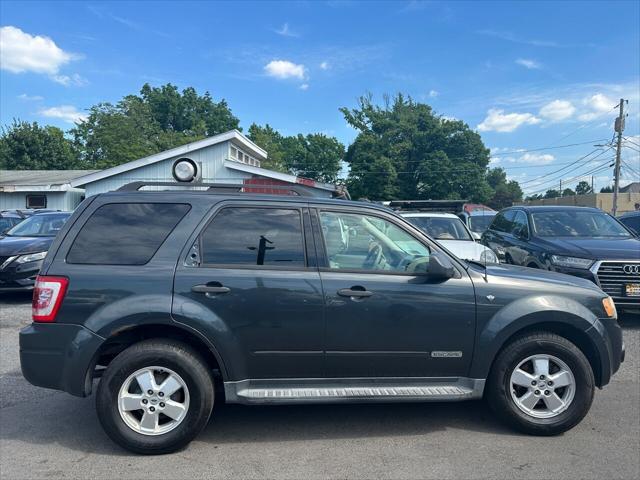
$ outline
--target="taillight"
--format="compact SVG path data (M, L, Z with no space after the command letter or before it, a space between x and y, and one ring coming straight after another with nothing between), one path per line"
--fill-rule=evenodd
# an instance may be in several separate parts
M63 277L45 276L38 276L35 283L32 302L32 318L34 322L54 322L58 311L65 295L68 284L68 279Z

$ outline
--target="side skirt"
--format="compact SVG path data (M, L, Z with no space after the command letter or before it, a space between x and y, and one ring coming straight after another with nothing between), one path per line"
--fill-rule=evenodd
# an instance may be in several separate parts
M474 379L463 377L449 377L447 378L345 378L323 379L251 379L224 383L225 393L227 403L253 404L339 403L344 402L411 402L434 401L458 401L482 398L486 379Z

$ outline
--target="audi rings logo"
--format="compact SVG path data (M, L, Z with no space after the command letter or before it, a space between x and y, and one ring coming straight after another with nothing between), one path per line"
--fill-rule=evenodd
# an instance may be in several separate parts
M640 264L628 264L623 266L623 269L624 273L631 275L635 275L640 274Z

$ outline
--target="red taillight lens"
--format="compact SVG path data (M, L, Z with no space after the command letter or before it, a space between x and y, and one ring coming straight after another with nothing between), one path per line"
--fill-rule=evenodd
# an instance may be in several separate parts
M65 295L68 284L68 279L63 277L43 276L38 276L34 287L32 303L32 318L34 322L54 322L58 311Z

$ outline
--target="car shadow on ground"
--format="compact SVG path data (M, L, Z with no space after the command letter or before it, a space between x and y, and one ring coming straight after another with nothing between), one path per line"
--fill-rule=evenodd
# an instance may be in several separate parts
M216 404L210 422L196 440L212 446L235 443L249 446L256 443L337 439L379 438L384 437L419 436L450 429L462 429L466 431L504 435L518 435L497 420L482 401L456 403L424 403L252 406ZM121 456L129 454L111 442L101 428L94 409L94 398L76 398L63 393L19 384L26 383L24 379L16 378L13 387L22 390L20 402L2 407L3 426L0 430L1 441L19 441L28 444L45 445L55 443L70 449L86 453Z
M17 305L22 304L30 304L33 295L32 291L20 291L14 292L0 291L0 303L5 304L13 304Z

